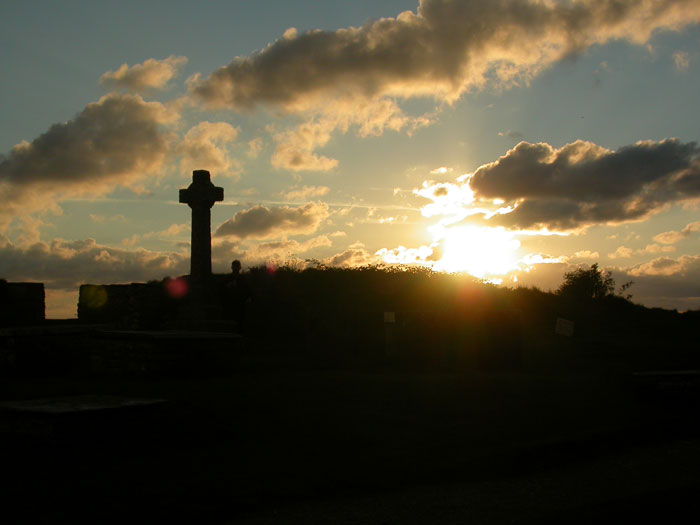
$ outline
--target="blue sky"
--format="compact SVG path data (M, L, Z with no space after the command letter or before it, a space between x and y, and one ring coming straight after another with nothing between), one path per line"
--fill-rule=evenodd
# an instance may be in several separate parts
M190 2L0 2L0 68L0 194L6 204L0 215L0 276L10 280L36 280L46 283L48 316L74 316L79 283L141 281L188 273L189 209L177 203L177 190L189 184L192 169L209 169L216 184L225 188L225 201L212 209L214 271L224 272L235 257L246 265L312 259L335 265L410 263L447 271L464 271L506 286L531 285L556 289L565 270L596 262L611 270L618 283L634 280L633 299L647 305L684 309L700 307L700 157L697 94L700 90L700 4L691 1L643 0L616 3L600 0L565 2L447 0L352 2L326 1Z

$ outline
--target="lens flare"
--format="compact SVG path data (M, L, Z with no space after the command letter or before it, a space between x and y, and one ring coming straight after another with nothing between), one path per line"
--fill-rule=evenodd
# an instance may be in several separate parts
M183 297L187 294L188 290L188 284L186 280L182 278L177 278L175 279L168 279L165 284L166 290L169 296L175 299L179 299Z

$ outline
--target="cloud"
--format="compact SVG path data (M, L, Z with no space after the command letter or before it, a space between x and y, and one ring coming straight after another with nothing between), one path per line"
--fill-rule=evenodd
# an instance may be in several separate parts
M483 201L501 199L513 208L491 216L489 222L513 228L547 228L551 230L571 230L592 224L616 223L643 219L659 211L667 204L700 197L700 148L695 142L683 143L676 139L668 139L657 142L644 141L612 151L591 143L580 140L557 149L545 143L534 144L521 142L496 161L479 167L466 182L476 198Z
M205 78L192 83L192 93L208 105L244 110L263 104L292 110L306 108L320 100L352 93L367 98L428 96L452 102L468 89L481 87L488 83L507 85L528 79L557 60L613 39L625 39L638 44L644 44L653 32L660 29L676 29L700 20L700 7L696 2L663 0L589 0L561 3L530 0L492 1L421 0L416 12L406 11L396 17L371 21L362 26L329 31L289 32L260 51L247 57L238 57Z
M610 259L625 258L630 258L634 254L634 250L624 246L619 246L614 253L607 254Z
M504 132L498 132L498 136L511 138L514 139L522 139L524 136L522 132L510 130L508 130Z
M156 252L143 249L130 250L100 245L92 239L72 241L54 238L50 243L40 242L22 248L6 241L0 247L0 275L7 280L44 282L48 288L69 290L76 289L81 283L111 283L144 281L188 273L189 266L189 254L173 252L169 253Z
M423 182L421 188L412 190L414 194L432 201L431 203L421 208L422 215L426 217L432 217L438 215L453 217L452 222L456 222L462 219L468 214L467 207L474 202L474 195L468 184L461 184L459 177L457 183L443 182L437 182L430 180Z
M30 143L25 141L15 146L0 163L0 199L3 203L0 213L0 230L7 227L14 217L57 208L57 202L67 198L83 196L100 196L110 193L118 186L134 188L147 177L159 173L169 147L170 137L163 126L171 123L178 117L158 102L146 102L138 96L110 94L89 105L72 120L54 125Z
M279 241L246 244L247 241L232 241L228 238L214 237L212 247L212 259L214 268L226 268L222 271L228 271L231 259L238 259L248 266L262 264L272 261L286 261L297 260L298 264L302 262L295 257L298 255L319 248L331 246L332 242L329 236L321 235L302 242L284 239Z
M283 195L286 200L295 201L304 201L314 197L320 197L326 195L330 192L330 188L326 186L303 186L302 188L291 190Z
M332 241L326 236L319 236L303 242L292 240L285 240L258 244L246 250L244 258L251 263L266 261L272 259L286 259L298 254L304 253L319 247L327 247L332 245Z
M163 230L141 234L135 234L128 238L123 239L121 243L124 246L134 246L144 240L153 239L163 240L181 237L185 234L191 232L191 226L188 224L171 224L169 227Z
M167 58L162 60L148 59L142 63L130 67L125 63L120 66L117 70L104 73L100 78L100 82L103 86L125 88L138 92L143 92L152 89L161 89L165 88L167 84L189 60L185 57L172 55Z
M649 244L643 249L637 250L636 253L654 253L667 252L671 252L675 251L675 246L662 246L658 244Z
M700 231L700 221L690 223L684 227L682 231L669 231L661 233L653 237L654 241L664 244L674 244L686 238L693 233Z
M226 122L213 122L203 121L190 129L176 148L176 152L181 156L180 165L183 172L188 173L197 169L204 169L214 172L218 175L229 176L237 176L241 169L241 165L237 160L233 159L225 147L236 140L239 130Z
M675 247L671 246L662 246L658 244L649 244L644 248L635 250L624 246L619 246L615 252L607 254L610 259L619 259L630 258L635 255L652 254L675 251Z
M323 263L329 266L344 267L355 267L371 265L379 262L377 257L369 253L361 243L355 243L346 250L342 252L326 258L321 261Z
M400 131L405 128L410 134L417 129L430 123L432 117L425 115L416 117L405 115L397 103L389 99L374 99L370 100L354 95L349 95L342 99L336 99L318 108L307 116L306 120L294 128L281 131L270 130L276 143L276 147L271 159L271 164L275 167L295 171L329 171L337 166L338 161L315 153L316 149L326 146L330 140L334 131L339 130L344 133L354 126L357 130L357 135L361 137L379 136L386 130Z
M91 222L95 223L114 222L126 222L126 218L123 214L118 214L110 216L106 216L99 214L89 214L89 218Z
M683 255L678 258L674 259L667 257L660 257L649 262L638 265L626 271L631 275L637 277L642 276L667 276L687 273L690 268L700 269L700 256Z
M599 252L595 251L596 252L592 252L588 250L584 250L582 251L578 251L574 253L574 258L581 259L598 259L600 256Z
M263 145L263 141L261 137L256 137L248 142L248 150L247 154L249 158L257 158L262 149Z
M634 295L634 300L639 301L648 306L658 306L667 308L694 309L700 308L700 255L682 255L675 259L667 257L660 257L649 262L626 268L621 268L616 275L616 281L621 282L631 279L635 283L631 290Z
M331 137L332 132L335 128L335 124L327 120L310 120L293 129L274 133L273 137L277 145L270 161L273 167L294 171L330 171L338 165L338 160L315 154L314 150L327 144Z
M683 255L676 259L662 257L649 262L632 266L605 268L612 271L612 275L618 287L624 283L633 281L633 286L628 290L633 294L632 301L651 307L675 308L684 309L700 307L700 256ZM535 264L529 267L526 272L517 272L518 286L536 286L546 290L556 290L562 282L564 273L574 270L577 266L563 262L558 264Z
M418 248L407 248L403 246L399 246L393 249L382 248L374 254L387 264L395 264L410 265L412 264L425 265L434 260L434 251L432 247L426 246L421 246Z
M685 72L689 70L690 64L690 58L688 53L683 51L677 51L672 54L675 68L681 72Z
M316 231L322 222L329 216L328 205L324 203L309 203L303 206L297 207L280 206L268 208L261 205L235 213L234 217L221 224L216 230L215 236L229 236L244 239L248 238L257 239L282 238L288 235L310 234Z

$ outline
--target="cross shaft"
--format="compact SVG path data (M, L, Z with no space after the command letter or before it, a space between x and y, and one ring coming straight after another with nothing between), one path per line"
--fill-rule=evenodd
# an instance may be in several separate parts
M191 264L190 275L192 280L197 283L205 282L211 274L211 207L218 201L223 201L223 188L214 186L210 179L209 171L196 169L193 173L193 181L188 188L179 190L179 202L188 204L192 211L191 240Z

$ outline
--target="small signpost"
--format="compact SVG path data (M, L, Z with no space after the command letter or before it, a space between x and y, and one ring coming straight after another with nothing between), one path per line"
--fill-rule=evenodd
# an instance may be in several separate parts
M555 334L562 335L568 337L572 337L574 333L574 328L575 322L562 318L557 318L555 328Z
M394 328L396 321L395 316L395 312L390 312L384 311L384 321L385 343L385 353L388 357L395 354L395 345Z

